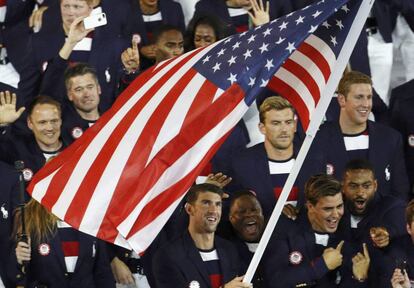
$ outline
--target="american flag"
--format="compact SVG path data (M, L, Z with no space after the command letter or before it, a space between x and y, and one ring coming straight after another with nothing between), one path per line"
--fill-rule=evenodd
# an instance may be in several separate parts
M168 60L146 71L130 85L107 113L79 139L36 174L29 187L32 196L59 217L77 229L118 245L132 248L138 252L144 251L162 228L192 183L258 94L266 87L276 91L293 103L305 128L309 126L309 119L319 100L362 0L322 0L314 4L244 33L233 35L205 48L192 51L177 58Z

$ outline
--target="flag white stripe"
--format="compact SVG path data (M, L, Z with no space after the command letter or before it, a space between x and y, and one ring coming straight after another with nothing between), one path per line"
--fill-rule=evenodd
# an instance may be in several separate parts
M158 72L137 91L121 108L94 138L89 145L81 157L69 179L58 200L52 209L52 213L58 213L64 216L85 176L91 168L93 162L112 133L116 126L139 99L166 73L166 69L176 61L180 61L177 59ZM141 121L141 127L144 127L147 121L157 107L159 100L156 103L157 96L161 99L166 95L160 91L163 89L170 89L172 85L202 57L210 50L206 49L201 51L193 57L173 75L153 97L140 113L134 123ZM92 197L91 202L86 211L90 210L89 206L96 208L93 202L96 201L102 203L109 203L114 191L108 187L116 187L120 175L126 162L120 163L116 157L112 157L110 163L115 162L113 166L109 165L105 168L104 175L107 170L116 171L119 177L115 177L112 171L107 178L101 177L97 187L103 187L103 191L109 191L109 192L100 193L99 200ZM91 231L87 228L92 222L92 227L96 227L91 233L96 233L102 220L102 214L99 220L97 213L94 210L92 219L82 218L82 225L87 225L80 229L88 229L84 231ZM134 134L140 134L142 130L135 127ZM126 133L122 139L128 139L128 133ZM98 211L104 211L100 205ZM130 141L126 146L131 148ZM94 195L96 194L99 189L95 189ZM120 149L118 145L117 151Z
M302 67L309 73L310 73L312 77L318 86L320 92L321 92L325 84L325 79L322 72L317 65L313 62L311 58L302 53L298 50L296 50L290 57L291 60L295 62Z
M95 190L81 223L80 229L87 231L96 235L103 220L114 193L117 185L134 147L146 125L150 118L166 95L165 91L170 91L178 81L194 64L192 59L183 66L158 90L139 114L130 126L115 150L102 175ZM189 96L184 94L180 96L184 98ZM204 80L202 79L196 79L197 81ZM123 192L128 194L128 191ZM187 87L191 88L189 84ZM172 129L169 125L168 128Z
M213 103L218 99L219 99L221 95L223 95L224 90L219 88L218 88L215 94L213 99Z
M334 53L328 45L323 40L316 36L312 34L305 40L306 43L310 45L321 53L328 63L330 67L331 73L336 61L336 57Z
M174 105L166 118L158 136L154 144L150 155L146 165L150 162L155 155L172 139L180 132L183 123L191 106L201 87L204 83L206 79L201 74L197 73L184 89Z
M55 175L60 169L61 168L58 168L52 173L46 177L44 178L35 185L32 194L32 198L36 199L38 202L42 202L44 195L45 197L46 192L49 187L50 183Z
M155 184L142 199L142 200L121 224L117 227L119 232L123 235L127 235L138 216L147 203L159 195L173 185L179 181L198 165L201 160L205 155L213 144L236 125L242 115L247 111L247 106L243 99L222 121L207 133L192 147L188 150L167 169L163 173Z
M120 234L118 232L118 234L114 242L114 244L125 248L131 250L132 248L125 238Z
M287 70L283 67L282 67L276 72L275 76L284 82L297 92L301 97L306 106L307 110L311 113L316 105L311 93L302 81L301 78L299 78L294 74Z
M172 214L185 195L185 193L180 197L171 205L155 218L152 222L130 237L128 240L131 245L132 249L138 253L144 252L147 248L152 242L161 230Z

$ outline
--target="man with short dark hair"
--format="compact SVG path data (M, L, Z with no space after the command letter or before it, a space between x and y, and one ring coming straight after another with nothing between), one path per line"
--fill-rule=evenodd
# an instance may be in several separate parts
M241 259L242 265L242 271L246 271L257 248L265 227L265 222L261 205L253 191L244 190L233 193L230 205L229 219L232 229L232 234L229 238L235 246ZM259 265L252 280L253 287L258 288L264 287L262 271L262 267Z
M353 253L357 252L362 243L366 243L371 255L372 263L372 271L376 271L370 274L369 279L371 287L385 287L379 284L373 285L383 277L381 270L382 263L384 262L384 255L394 240L406 234L406 229L404 219L404 211L405 205L403 201L391 195L383 195L377 192L378 182L375 176L374 168L366 159L355 159L347 163L342 181L343 187L342 187L346 210L338 230L338 234L349 244ZM387 284L388 286L389 277L385 277Z
M237 252L231 243L215 235L216 229L221 217L222 201L223 190L217 186L205 183L196 185L191 188L187 195L187 202L185 206L186 211L189 216L189 221L188 230L180 237L172 241L158 250L153 263L153 272L156 278L156 286L159 288L182 287L210 287L217 288L221 287L232 288L238 288L251 287L251 285L246 283L242 283L242 277L237 277L239 271L240 265Z
M342 181L343 187L343 193L346 209L340 228L342 236L348 241L355 244L358 248L362 243L367 243L370 248L383 248L387 247L393 238L401 236L405 233L404 214L404 204L401 200L390 195L382 195L377 192L378 182L376 178L374 169L370 163L364 159L354 159L347 163Z
M263 213L265 217L269 217L280 194L288 176L295 162L295 158L299 150L300 146L294 141L296 132L297 122L295 110L291 104L285 98L278 96L272 96L265 99L260 108L260 112L259 116L260 120L258 127L260 131L265 137L264 143L260 143L233 155L229 167L223 167L226 171L219 171L229 176L233 179L228 188L230 192L245 189L251 189L257 193L257 197L263 208ZM312 170L311 163L300 173L290 193L285 210L294 210L296 206L300 207L304 204L303 187L306 180ZM217 171L216 166L213 170Z
M31 134L22 136L14 133L12 124L20 117L24 110L22 107L16 112L16 95L5 92L0 92L0 159L12 165L18 160L22 160L24 164L23 174L26 181L30 181L32 177L46 162L50 158L57 155L65 146L65 142L60 138L62 121L61 116L61 107L59 102L47 96L37 96L29 105L27 111L27 125L32 132Z
M321 174L311 177L307 182L305 188L306 209L302 209L295 221L282 216L265 252L263 263L266 287L276 288L283 287L365 287L370 261L367 246L363 243L363 253L350 254L348 245L339 239L335 233L344 212L344 206L341 191L341 184L331 176Z
M309 153L320 172L325 172L338 178L342 177L346 163L350 160L357 158L363 158L368 160L372 163L378 182L379 192L384 195L393 195L404 200L408 199L409 185L403 155L403 150L401 135L392 128L367 120L372 108L372 83L370 77L357 71L350 71L343 76L338 87L338 100L340 107L340 117L338 122L326 122L320 127Z
M163 24L156 29L153 36L155 53L155 63L157 64L165 60L178 56L182 55L184 52L184 42L183 35L180 29L175 27L171 25Z

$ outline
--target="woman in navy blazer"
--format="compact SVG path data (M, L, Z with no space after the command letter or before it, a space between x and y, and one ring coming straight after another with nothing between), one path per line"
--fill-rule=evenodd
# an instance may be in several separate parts
M88 288L100 287L109 288L115 288L115 282L110 267L104 242L78 231L61 221L33 199L25 206L25 220L28 243L19 239L9 266L9 277L19 285L36 288L45 287L73 288L77 287ZM20 215L16 214L16 219L19 224L16 231L21 231Z

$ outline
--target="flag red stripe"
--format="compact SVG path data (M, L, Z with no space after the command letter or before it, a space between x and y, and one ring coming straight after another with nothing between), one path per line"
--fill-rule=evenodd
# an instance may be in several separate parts
M305 131L307 130L309 123L310 115L307 107L303 100L294 88L293 88L280 79L275 77L272 77L269 82L268 85L270 89L274 89L280 93L280 95L287 99L295 108L299 115L300 120Z
M140 184L137 178L145 167L154 144L163 125L167 117L178 98L182 93L185 88L185 83L188 83L197 74L196 70L190 69L175 85L158 105L156 110L151 115L133 148L120 178L116 187L108 208L105 214L112 213L117 213L117 211L112 211L111 206L111 202L117 202L119 197ZM110 223L106 223L106 216L100 226L107 227L108 224L113 225ZM76 209L72 213L80 213ZM128 167L132 167L129 170Z
M134 106L125 116L122 122L118 124L95 159L93 164L85 176L80 187L85 187L87 193L76 193L75 198L80 202L72 201L68 211L69 215L77 215L76 219L70 222L73 227L78 228L85 212L90 199L107 164L111 158L113 153L124 135L136 117L150 100L159 87L169 80L172 75L178 71L181 67L191 59L190 56L182 59L180 63L171 69L157 81L157 85L152 86L137 102ZM71 155L71 159L67 159L67 163L61 168L61 173L56 174L53 178L47 192L47 205L53 206L58 200L60 195L68 181L69 177L80 158L88 146L84 144L83 148L76 151L75 155ZM74 202L77 203L76 207L72 206ZM73 213L69 211L74 210Z
M320 91L318 86L315 80L309 72L303 67L297 63L289 59L288 58L283 66L283 67L301 80L307 88L311 94L316 104L318 102L320 98Z
M215 91L217 91L217 87L212 83L209 81L205 81L201 88L200 89L189 110L184 122L183 121L183 126L187 126L189 122L190 122L201 113L205 110L206 105L210 105L212 102L214 98Z
M117 215L109 215L110 219L114 224L119 225L124 219L119 215L128 215L133 211L137 204L141 201L143 196L150 190L164 172L170 166L188 150L188 147L192 147L200 139L213 128L243 100L244 94L238 85L233 85L218 99L211 105L206 108L205 112L200 114L193 122L188 123L188 126L182 128L181 133L173 139L159 151L155 158L149 163L144 171L138 178L139 185L134 189L119 199L119 203L125 203L124 207L119 207Z
M213 145L211 147L208 152L205 156L195 168L187 175L171 187L163 192L148 203L142 211L137 219L130 232L128 236L129 237L133 235L143 228L148 225L160 215L164 211L170 206L184 193L191 187L193 183L193 179L199 175L201 171L222 144L226 139L231 132L231 131L226 134Z
M28 191L31 193L36 183L51 174L57 169L64 164L67 164L69 159L71 159L79 147L84 147L84 144L88 144L93 138L104 126L125 104L143 85L155 75L155 73L166 66L175 59L173 58L161 63L158 68L152 67L146 70L134 81L127 87L108 111L106 111L94 125L86 130L82 137L78 139L68 147L61 152L58 157L49 162L37 173L34 176L28 187ZM203 49L195 51L188 54L186 58L190 58Z
M312 46L304 42L298 49L298 50L312 60L318 67L321 71L325 79L325 82L327 82L331 74L331 70L328 62L320 52Z

